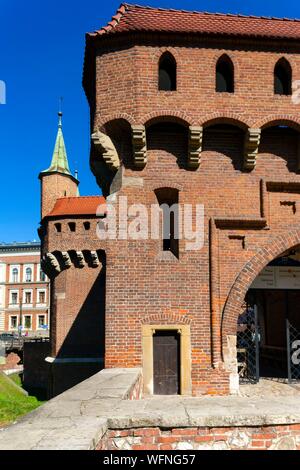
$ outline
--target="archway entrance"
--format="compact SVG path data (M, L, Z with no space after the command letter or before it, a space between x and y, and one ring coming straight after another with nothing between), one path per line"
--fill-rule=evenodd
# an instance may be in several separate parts
M261 377L289 382L300 381L300 249L294 249L275 259L264 268L251 285L245 297L245 302L237 323L237 348L238 370L240 382L257 382Z

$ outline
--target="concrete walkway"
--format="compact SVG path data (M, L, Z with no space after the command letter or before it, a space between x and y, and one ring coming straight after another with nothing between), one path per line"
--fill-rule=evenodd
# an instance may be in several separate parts
M108 429L123 429L141 427L161 427L166 428L181 427L256 426L300 423L300 395L263 397L206 397L161 396L151 397L140 400L128 400L129 392L137 381L141 373L140 369L112 369L103 371L51 400L10 427L0 430L0 450L31 449L94 449Z

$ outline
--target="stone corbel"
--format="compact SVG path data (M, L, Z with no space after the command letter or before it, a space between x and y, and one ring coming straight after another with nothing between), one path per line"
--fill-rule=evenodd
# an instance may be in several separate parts
M132 137L133 153L134 165L138 168L142 168L146 165L147 161L147 153L146 134L146 130L144 125L132 125Z
M61 268L59 262L56 257L53 253L47 253L45 257L42 261L42 268L45 273L50 277L51 273L59 274L61 272Z
M76 260L79 267L82 268L85 266L85 261L84 256L82 252L83 251L76 251Z
M97 152L100 154L108 167L113 170L117 170L120 166L120 161L119 156L115 147L112 141L109 136L103 133L98 130L91 135L91 139Z
M244 153L244 169L247 170L253 170L255 167L256 163L256 159L260 142L261 134L261 129L257 128L249 128L247 132L245 140Z
M196 169L200 166L202 147L203 131L203 127L199 126L190 126L189 129L188 153L188 168L192 169Z
M101 264L96 251L91 251L90 253L91 259L91 263L93 267L97 267Z
M64 264L65 269L66 268L70 268L72 264L72 262L70 256L68 252L63 252L61 253Z

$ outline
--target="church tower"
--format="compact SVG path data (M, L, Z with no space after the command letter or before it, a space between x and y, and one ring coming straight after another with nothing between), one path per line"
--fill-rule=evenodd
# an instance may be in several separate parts
M39 178L41 181L41 220L50 213L54 206L57 199L65 197L75 197L79 195L78 187L79 181L71 173L69 167L66 149L62 129L62 112L59 112L58 130L54 150L50 167L40 173Z

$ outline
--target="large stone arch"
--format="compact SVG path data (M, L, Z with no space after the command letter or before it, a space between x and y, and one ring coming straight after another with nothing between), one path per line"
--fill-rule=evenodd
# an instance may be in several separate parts
M224 347L228 346L228 336L236 336L236 331L237 319L244 301L246 293L257 276L268 263L288 250L300 245L300 225L291 231L287 230L276 236L271 236L268 241L245 265L237 277L230 291L223 311L221 328L222 332L223 356L224 358Z

